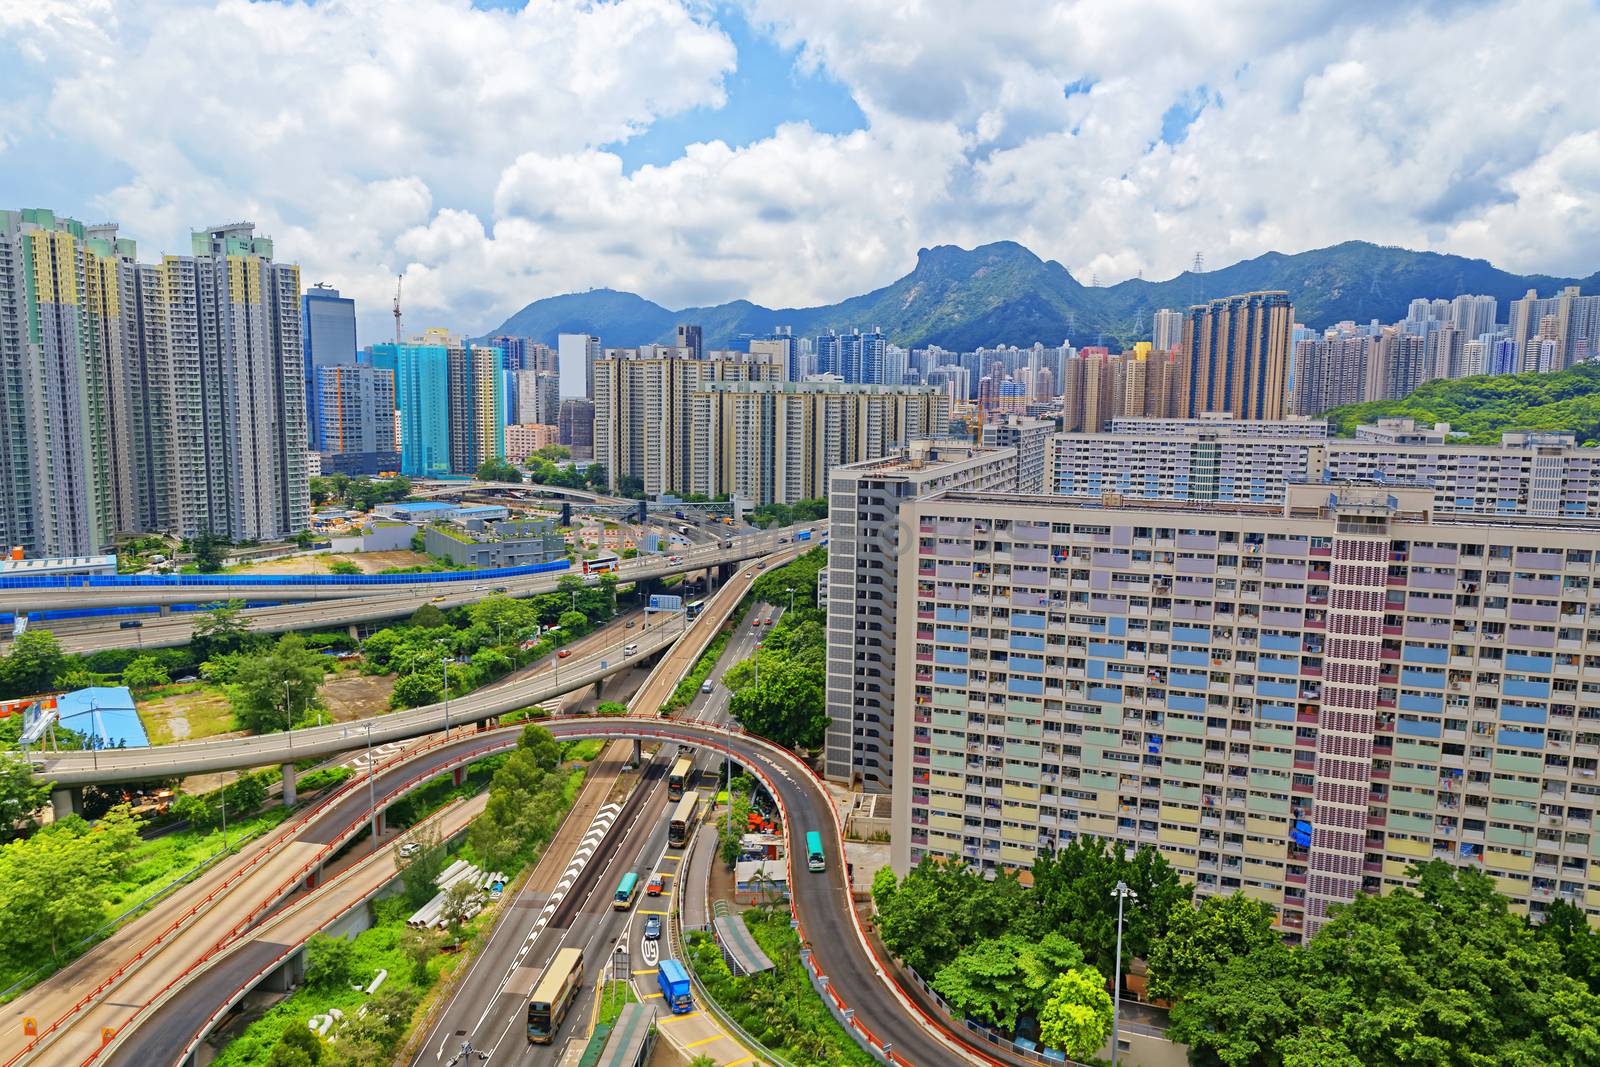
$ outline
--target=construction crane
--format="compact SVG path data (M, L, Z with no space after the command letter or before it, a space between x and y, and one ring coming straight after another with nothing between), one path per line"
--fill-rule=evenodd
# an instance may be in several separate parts
M402 316L401 307L401 294L403 279L403 275L397 275L397 283L393 306L393 315L395 323L395 342L398 346L402 340L401 320Z

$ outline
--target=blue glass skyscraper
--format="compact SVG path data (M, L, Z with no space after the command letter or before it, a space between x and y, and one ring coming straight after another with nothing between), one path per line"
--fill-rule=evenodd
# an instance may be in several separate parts
M303 353L309 450L326 451L321 431L322 415L317 384L317 370L322 367L353 364L357 362L354 299L341 297L337 289L320 283L302 295Z

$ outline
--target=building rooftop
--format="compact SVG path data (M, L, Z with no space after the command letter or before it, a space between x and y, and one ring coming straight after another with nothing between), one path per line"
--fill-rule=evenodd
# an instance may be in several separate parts
M11 575L45 574L72 571L99 570L108 569L113 572L117 570L118 559L115 553L91 556L26 559L0 559L0 574Z

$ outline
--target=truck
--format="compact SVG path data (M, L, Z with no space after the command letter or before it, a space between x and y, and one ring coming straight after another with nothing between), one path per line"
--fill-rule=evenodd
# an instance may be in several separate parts
M806 541L812 539L812 531L808 530L803 530L798 532L795 536L795 541Z
M665 1003L673 1014L686 1014L694 1009L689 976L681 963L675 959L661 959L658 966L658 984Z

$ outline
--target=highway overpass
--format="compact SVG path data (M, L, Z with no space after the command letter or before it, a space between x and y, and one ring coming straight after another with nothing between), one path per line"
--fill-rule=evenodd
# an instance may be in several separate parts
M504 568L407 575L198 575L30 578L0 578L0 611L26 612L50 610L205 603L227 600L316 601L350 598L410 596L420 601L436 595L482 594L503 587L510 595L525 596L554 591L562 576L580 572L577 568L551 567L547 564L526 568ZM680 552L644 555L619 563L618 579L627 582L663 577L766 555L802 529L821 530L825 524L803 527L732 536L715 543L684 547Z

